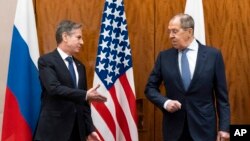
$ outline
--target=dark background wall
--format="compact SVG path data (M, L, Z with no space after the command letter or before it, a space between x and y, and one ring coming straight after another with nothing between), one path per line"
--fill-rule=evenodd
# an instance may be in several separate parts
M162 140L161 133L161 112L145 99L144 92L144 88L149 74L154 64L155 59L160 50L170 48L170 43L168 37L167 28L168 22L173 15L184 12L186 0L124 0L128 26L129 35L132 51L134 71L136 93L138 101L138 113L140 117L139 136L140 140L147 141L158 141ZM250 111L246 109L250 108L250 76L248 73L250 69L250 54L250 44L248 40L250 39L250 32L248 28L250 25L250 0L209 0L203 1L206 37L207 45L211 45L217 48L221 49L225 61L229 92L231 111L231 124L250 124ZM40 50L41 55L46 53L56 48L54 33L57 23L63 19L70 19L84 24L83 36L84 38L84 45L81 52L77 57L87 66L88 86L92 86L95 61L102 14L105 0L34 0L34 4Z

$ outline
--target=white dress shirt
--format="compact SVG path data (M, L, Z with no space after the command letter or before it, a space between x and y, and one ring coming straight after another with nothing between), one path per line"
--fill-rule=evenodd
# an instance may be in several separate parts
M66 58L70 56L63 51L63 50L58 47L57 46L57 51L58 51L60 55L67 67L69 66L69 64L67 60L66 62ZM76 65L73 59L73 64L75 72L76 78L76 84L78 88L78 86L79 77ZM72 57L71 55L70 57Z
M187 48L189 49L187 53L186 53L189 64L190 73L191 79L192 80L194 73L197 59L198 51L198 44L196 40L197 39L193 39L193 40L189 46ZM182 51L179 51L178 54L178 63L181 76L182 75L181 72L181 61ZM164 103L163 108L166 109L167 105L171 100L170 99L168 100Z

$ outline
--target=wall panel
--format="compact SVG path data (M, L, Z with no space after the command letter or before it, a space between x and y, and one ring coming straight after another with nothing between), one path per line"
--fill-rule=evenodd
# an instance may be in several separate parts
M132 53L134 70L135 86L136 91L137 99L142 100L142 111L138 111L138 114L142 114L142 120L139 120L140 124L142 124L143 128L139 130L139 136L140 140L148 141L150 140L154 140L154 132L152 132L154 129L154 117L151 115L154 111L154 106L146 100L144 94L144 90L147 80L147 78L152 68L154 61L154 52L153 54L154 48L154 0L124 0L128 26L128 31L131 44Z
M204 12L206 24L206 34L207 44L214 46L222 51L225 63L226 68L226 72L228 83L231 112L231 124L250 124L250 111L246 109L250 108L250 76L248 72L250 68L249 62L250 58L249 51L250 53L250 42L249 44L250 34L248 28L250 25L250 4L249 0L234 1L234 0L212 0L208 1L204 1Z

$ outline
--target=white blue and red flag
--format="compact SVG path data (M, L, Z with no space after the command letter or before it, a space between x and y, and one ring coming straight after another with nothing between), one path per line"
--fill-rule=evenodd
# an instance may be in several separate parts
M39 52L35 19L32 0L18 0L17 3L16 11L13 29L12 41L11 45L9 65L7 83L5 100L3 121L2 134L1 141L31 141L34 133L39 115L40 109L40 100L41 90L38 75L37 61L39 56Z
M100 33L99 40L93 84L95 85L99 84L102 86L97 90L108 98L107 102L103 103L92 103L91 107L92 111L92 117L95 125L102 140L109 141L137 141L138 139L137 125L136 102L134 83L132 60L130 44L128 35L127 24L124 8L124 4L123 0L106 0L105 2Z

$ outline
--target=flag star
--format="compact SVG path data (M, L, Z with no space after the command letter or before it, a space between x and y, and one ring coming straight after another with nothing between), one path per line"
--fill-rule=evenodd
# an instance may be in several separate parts
M123 42L124 37L125 36L120 34L119 37L116 38L119 40L119 44L122 40Z
M98 45L102 47L102 51L104 48L108 48L107 43L108 45L108 41L106 41L102 40L102 44Z
M100 57L100 61L101 61L106 58L106 53L103 53L101 50L101 53L97 56Z
M105 12L106 14L107 12L107 17L112 14L112 9L108 7L107 8Z
M130 44L128 37L126 40L124 40L127 44L128 47Z
M115 44L111 43L110 48L111 51L115 50Z
M114 29L118 27L118 22L114 21L113 21L112 25Z
M116 50L117 50L117 54L120 54L118 53L122 52L122 46L118 46Z
M110 53L108 57L109 61L109 62L114 61L113 57L115 56L111 54Z
M118 1L114 2L117 6L117 7L122 6L122 0L116 0Z
M111 37L113 39L117 38L116 37L116 33L114 32L112 32Z
M109 73L113 72L112 65L108 64L107 71L108 69L108 73Z
M119 68L115 67L115 71L114 69L115 75L119 75Z
M110 83L114 83L112 81L112 77L107 75L107 78L106 76L105 80L107 83L108 86L109 84Z
M113 13L115 17L120 17L120 11L115 9L114 13Z
M117 56L115 60L115 61L117 65L121 63L121 57L119 57Z
M131 55L131 52L130 51L132 50L126 47L124 52L125 54L125 58L127 55Z
M106 20L102 23L105 25L106 28L109 24L110 26L110 20L107 18L104 19Z
M126 66L130 66L128 64L129 60L125 59L123 62L124 66L125 69Z
M100 34L104 36L104 39L107 37L111 36L109 35L109 31L105 29L104 30L104 31Z
M121 16L123 20L124 23L126 18L125 16L125 13L123 11L123 14Z
M126 31L126 26L128 25L124 24L120 24L122 25L120 27L121 31Z
M104 67L105 63L102 64L100 61L98 66L95 67L99 70L97 71L102 72L100 71L105 70Z

